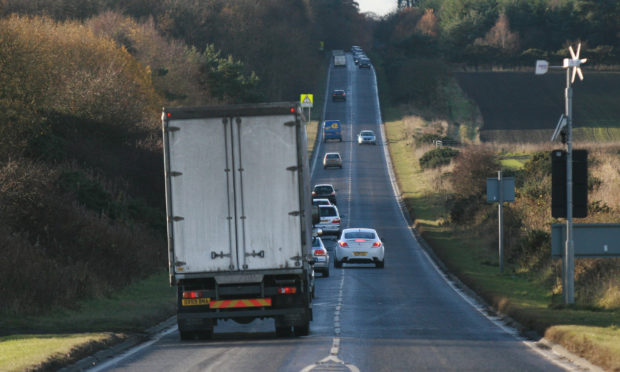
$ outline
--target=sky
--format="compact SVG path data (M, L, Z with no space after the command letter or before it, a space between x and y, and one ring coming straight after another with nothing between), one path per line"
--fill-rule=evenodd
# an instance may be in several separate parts
M397 0L357 0L361 13L369 12L373 12L380 16L382 16L396 9L397 4Z

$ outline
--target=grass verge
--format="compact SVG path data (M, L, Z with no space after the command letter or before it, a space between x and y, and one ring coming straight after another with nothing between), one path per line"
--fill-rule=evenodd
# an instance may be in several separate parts
M72 362L99 349L124 339L130 334L143 332L147 328L173 315L176 309L176 289L169 286L166 273L159 273L131 285L109 297L86 300L75 305L73 309L53 309L49 313L39 316L23 316L3 315L0 321L0 363L0 371L26 370L40 368L41 365L54 365Z
M604 368L611 370L620 370L620 331L620 310L605 311L554 305L552 289L535 278L506 269L504 274L499 274L497 255L490 251L484 237L476 236L466 231L455 230L444 223L447 212L442 201L445 196L438 193L441 174L435 171L421 171L417 158L415 144L410 135L416 130L411 126L420 120L401 120L386 122L386 129L391 157L402 196L419 232L450 271L488 302L503 313L515 319L528 330L533 330L542 335ZM506 159L515 167L520 167L520 155Z

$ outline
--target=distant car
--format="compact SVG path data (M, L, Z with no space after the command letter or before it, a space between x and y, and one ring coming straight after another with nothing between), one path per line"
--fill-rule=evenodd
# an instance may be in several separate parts
M358 63L359 65L360 59L365 58L367 58L365 54L364 53L360 51L353 54L353 58L354 62L357 66Z
M371 67L370 60L366 58L360 58L358 65L360 69L363 68L369 68Z
M322 205L332 205L332 204L329 199L323 198L316 198L312 200L313 205L317 206Z
M323 165L324 169L328 168L329 167L337 167L341 169L342 169L342 159L339 153L337 152L328 152L330 153L326 153L323 159Z
M324 235L331 234L335 235L339 235L340 233L341 218L338 209L335 205L326 206L326 205L319 206L320 222L314 227L321 229Z
M330 263L330 257L328 252L323 243L321 238L317 236L313 238L312 245L312 254L314 261L314 271L322 273L322 277L328 277L330 273L329 271Z
M362 50L362 48L360 46L354 45L351 47L351 51L352 53L361 52Z
M340 89L337 89L332 92L332 99L334 102L337 101L346 101L346 93L345 91Z
M384 268L384 260L385 249L382 242L374 229L366 228L348 228L343 230L337 243L334 258L334 266L338 268L342 267L343 263L374 263L377 268Z
M362 130L358 135L358 144L372 144L376 145L376 138L375 133L371 130Z
M312 198L327 198L332 204L336 205L336 191L332 184L318 184L313 187L312 194Z

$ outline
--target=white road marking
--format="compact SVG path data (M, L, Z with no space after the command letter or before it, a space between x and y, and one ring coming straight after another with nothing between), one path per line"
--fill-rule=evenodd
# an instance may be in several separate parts
M347 368L350 372L360 372L359 368L354 365L346 363L338 358L340 347L340 341L341 325L340 321L343 304L343 297L345 274L346 270L341 270L341 277L334 315L334 332L335 336L332 341L332 346L330 350L330 355L313 364L304 367L300 372L309 372L316 368L327 369ZM350 98L347 100L348 104L350 122L349 123L349 141L347 141L349 148L349 159L350 165L348 171L347 184L348 182L347 215L350 215L351 207L351 203L352 171L354 162L353 155L353 132L352 127L353 117L352 102ZM349 80L348 88L350 97L352 90L351 78ZM349 73L350 71L351 61L348 61L347 66ZM347 217L347 226L350 219ZM331 66L329 70L331 73Z
M154 336L151 340L133 348L132 348L116 357L113 358L103 363L97 365L92 368L88 369L89 372L98 372L110 368L118 363L123 360L141 351L157 342L162 338L167 335L176 331L177 331L177 324L171 327L162 331Z

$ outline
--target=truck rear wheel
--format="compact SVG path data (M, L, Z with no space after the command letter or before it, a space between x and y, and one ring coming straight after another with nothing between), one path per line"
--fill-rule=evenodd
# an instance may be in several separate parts
M291 334L291 327L289 326L276 326L275 328L275 332L277 337L289 337Z
M309 332L309 322L306 322L304 325L300 326L294 326L294 335L297 336L308 336Z
M195 332L185 331L179 331L180 337L181 340L185 341L189 340L193 340L196 338L196 334Z

